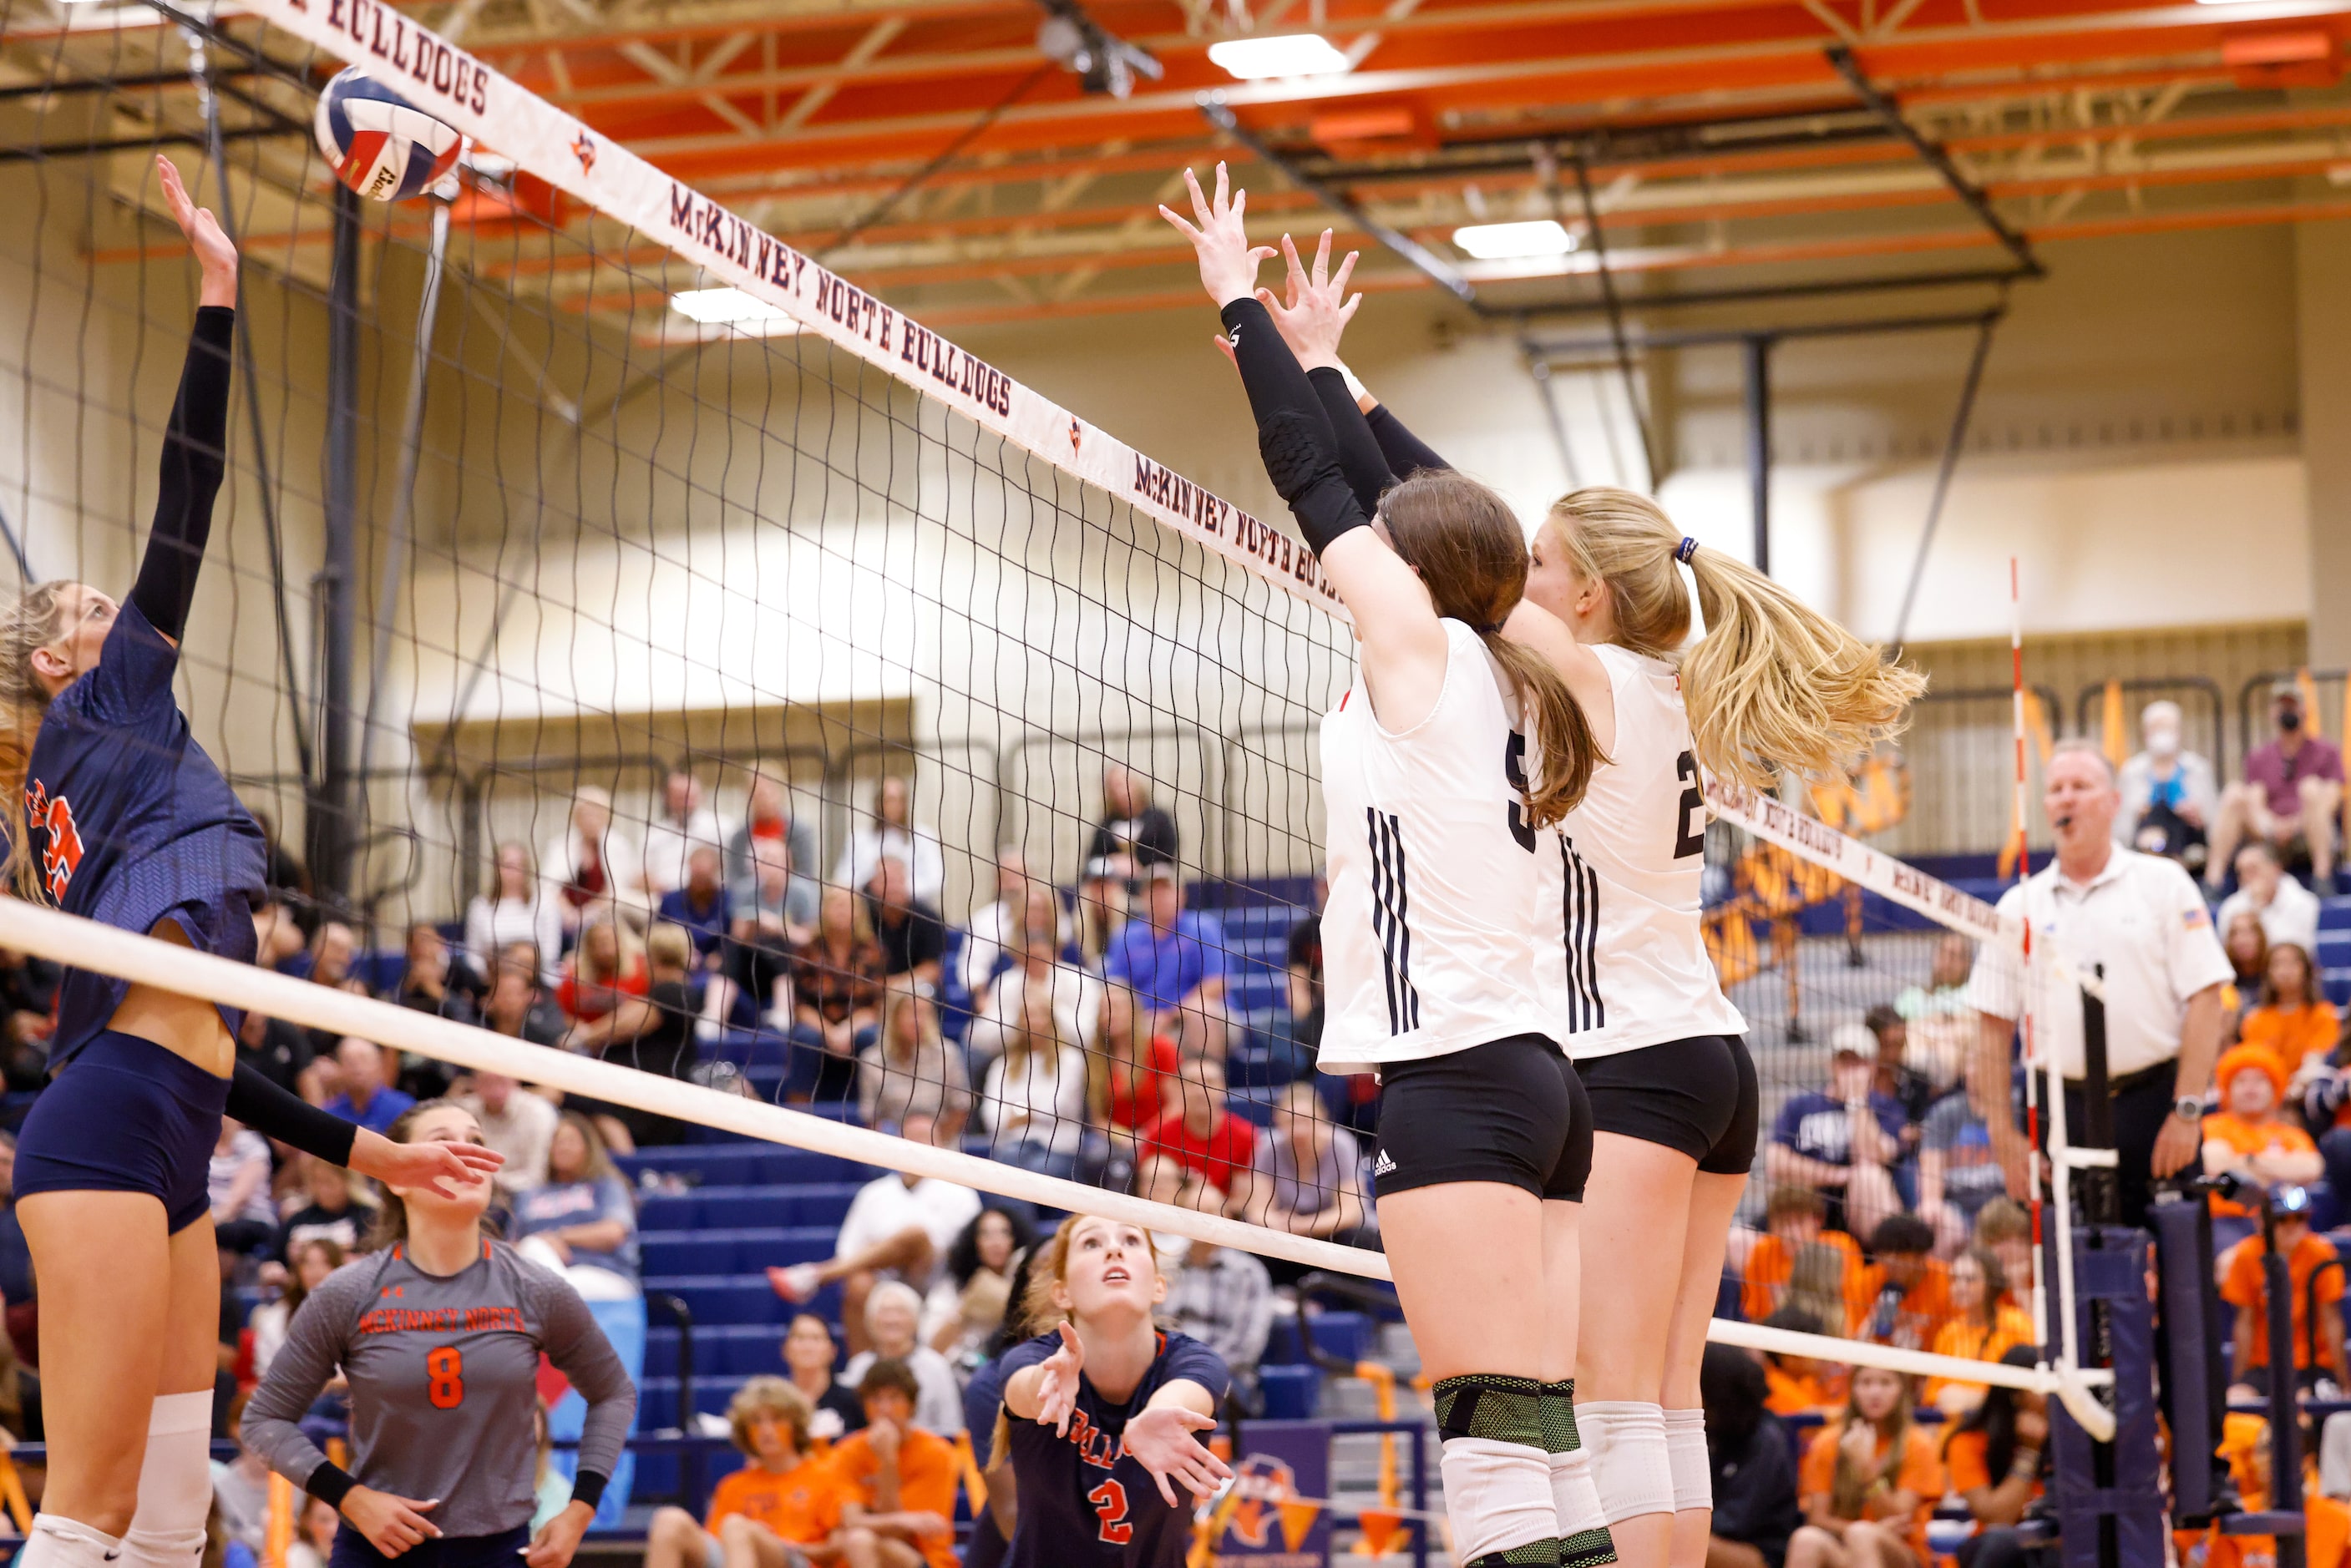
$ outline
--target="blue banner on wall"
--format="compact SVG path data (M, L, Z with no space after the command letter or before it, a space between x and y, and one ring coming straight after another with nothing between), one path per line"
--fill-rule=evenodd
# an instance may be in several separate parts
M1254 1421L1243 1425L1241 1446L1233 1462L1236 1480L1230 1500L1219 1511L1224 1522L1216 1543L1215 1563L1258 1568L1329 1568L1332 1523L1328 1509L1301 1499L1320 1500L1329 1497L1332 1428L1322 1421Z

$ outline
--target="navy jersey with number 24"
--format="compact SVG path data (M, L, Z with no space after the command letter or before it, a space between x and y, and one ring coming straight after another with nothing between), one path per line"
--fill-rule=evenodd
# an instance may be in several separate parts
M1005 1559L1005 1568L1171 1568L1183 1563L1190 1548L1192 1509L1188 1495L1177 1486L1178 1507L1169 1508L1151 1474L1123 1447L1124 1426L1165 1386L1182 1379L1198 1383L1220 1403L1228 1388L1229 1372L1220 1357L1202 1343L1178 1334L1162 1334L1156 1356L1127 1400L1113 1405L1083 1374L1066 1437L1036 1421L1008 1417L1008 1445L1019 1487L1018 1524ZM1061 1345L1058 1329L1007 1351L1002 1361L1005 1377L1050 1358Z

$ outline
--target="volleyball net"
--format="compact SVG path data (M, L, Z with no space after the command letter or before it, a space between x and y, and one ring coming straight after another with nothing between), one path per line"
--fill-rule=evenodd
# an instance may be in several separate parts
M0 946L239 1003L320 1047L301 1086L331 1088L345 1038L403 1052L415 1086L490 1071L589 1103L656 1162L664 1139L756 1137L1347 1274L1383 1278L1365 1175L1378 1101L1369 1079L1317 1079L1317 724L1351 670L1345 614L1295 538L1138 451L830 270L790 234L802 207L736 213L516 84L486 60L373 0L243 0L233 10L0 0L0 192L22 218L0 234L0 287L25 322L0 348L0 518L20 577L128 582L146 528L156 455L194 303L194 272L162 204L152 160L171 153L245 258L226 485L182 666L194 732L279 840L262 966L238 967L16 903L0 905ZM1854 1158L1817 1103L1862 1061L1948 1102L1971 1028L1951 979L1979 942L2014 940L1977 899L1865 848L1875 774L1842 795L1782 803L1717 790L1708 931L1764 1072L1767 1138L1819 1165ZM1875 1226L1927 1209L1935 1270L1951 1269L1989 1196L1981 1140L1905 1120L1866 1195L1758 1170L1719 1336L1812 1359L2042 1386L2042 1374L1934 1357L1936 1322L1889 1300ZM355 63L473 140L449 184L425 202L364 203L337 185L312 133L320 86ZM1768 1213L1774 1184L1821 1193L1833 1243ZM1818 1334L1762 1324L1795 1299Z

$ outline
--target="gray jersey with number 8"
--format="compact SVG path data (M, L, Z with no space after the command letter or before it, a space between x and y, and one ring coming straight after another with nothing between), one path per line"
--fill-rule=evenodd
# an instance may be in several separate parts
M305 1487L327 1458L298 1425L340 1366L350 1388L351 1473L364 1487L415 1500L442 1500L428 1517L447 1537L495 1535L528 1524L534 1511L536 1379L541 1351L590 1402L580 1452L580 1470L610 1477L633 1417L635 1387L583 1300L565 1280L523 1259L503 1242L485 1240L482 1257L456 1275L442 1278L423 1272L397 1247L360 1259L336 1272L303 1303L245 1415L244 1441L297 1485Z

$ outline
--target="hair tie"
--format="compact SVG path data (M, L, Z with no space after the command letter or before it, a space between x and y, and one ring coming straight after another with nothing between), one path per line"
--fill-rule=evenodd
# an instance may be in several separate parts
M1500 620L1475 625L1472 628L1482 637L1500 634L1505 623Z
M1677 562L1687 565L1698 550L1698 541L1688 536L1683 536L1675 553L1675 557Z

